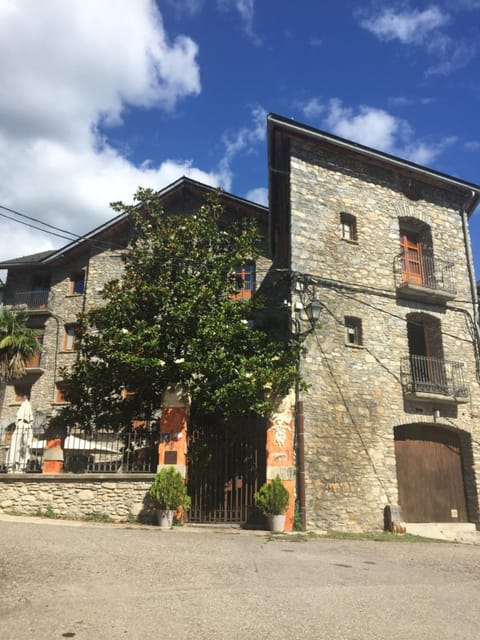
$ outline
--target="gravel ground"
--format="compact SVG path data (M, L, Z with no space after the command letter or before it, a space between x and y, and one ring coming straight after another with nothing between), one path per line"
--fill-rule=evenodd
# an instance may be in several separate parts
M263 532L246 532L234 529L184 527L162 532L156 527L79 523L0 516L0 554L0 638L4 640L109 639L158 639L174 637L182 639L309 639L374 640L387 637L399 639L474 640L480 637L480 546L445 543L384 542L298 538L294 536L273 537Z

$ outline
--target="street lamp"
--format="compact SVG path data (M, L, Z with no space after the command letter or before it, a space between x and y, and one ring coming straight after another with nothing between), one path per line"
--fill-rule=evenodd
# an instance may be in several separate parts
M313 300L306 306L305 310L308 318L313 328L316 325L320 317L320 313L323 305L317 300Z

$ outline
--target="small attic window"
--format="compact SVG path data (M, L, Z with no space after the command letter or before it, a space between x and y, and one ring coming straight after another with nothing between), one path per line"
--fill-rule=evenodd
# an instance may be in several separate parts
M357 231L356 217L349 213L341 212L340 215L340 235L342 239L347 241L358 242Z
M346 316L344 320L345 332L345 341L346 345L351 346L363 346L362 323L360 318L350 316Z

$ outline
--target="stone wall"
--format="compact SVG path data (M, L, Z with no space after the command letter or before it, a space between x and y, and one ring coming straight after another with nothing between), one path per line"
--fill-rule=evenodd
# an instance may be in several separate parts
M121 478L117 473L114 477L103 475L73 476L42 476L38 475L4 476L0 479L0 512L27 515L48 514L71 519L79 519L87 517L107 517L113 520L124 521L137 517L147 521L153 520L153 513L148 507L147 493L153 481L153 475L126 475Z
M43 274L51 280L48 309L44 313L37 311L30 317L29 325L42 333L43 337L40 371L30 373L20 381L5 386L3 403L0 407L0 420L2 424L14 420L20 404L16 397L15 387L21 385L31 386L31 400L34 411L45 418L57 407L62 406L57 400L57 385L63 378L61 371L72 366L77 356L75 352L65 350L65 329L76 322L78 314L91 308L101 302L100 290L106 281L119 275L123 268L118 249L110 250L103 245L100 250L87 251L52 269L38 270L10 270L8 275L5 303L9 305L14 299L15 293L31 291L33 278ZM71 276L81 271L85 271L85 294L71 294L70 289Z
M307 521L309 528L354 530L379 529L383 528L383 508L398 501L394 435L395 426L406 424L431 424L457 432L464 443L471 441L470 449L462 451L470 521L477 522L480 464L480 392L477 376L472 323L473 311L466 259L465 242L459 210L463 203L455 194L410 180L410 187L415 189L417 200L412 201L404 195L406 180L394 169L389 170L302 142L292 144L291 167L291 270L307 275L313 283L308 293L324 305L316 332L307 337L300 370L311 387L304 396ZM443 358L462 362L471 398L467 404L438 405L433 402L409 402L404 398L400 368L401 358L410 355L406 324L411 314L421 314L441 330ZM446 304L398 297L395 284L394 261L400 252L399 237L400 219L414 218L430 225L435 257L454 262L457 293L455 300ZM345 333L345 317L353 317L361 321L363 340L360 346L348 345ZM346 241L340 234L340 216L343 211L356 217L357 241ZM292 309L306 296L295 290Z

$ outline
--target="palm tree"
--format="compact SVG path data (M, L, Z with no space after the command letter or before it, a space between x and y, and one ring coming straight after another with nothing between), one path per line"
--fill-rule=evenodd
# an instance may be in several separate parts
M17 312L0 307L0 382L8 382L20 378L26 374L26 361L40 351L41 347L37 339L38 332L28 327L27 324L29 316L27 311L21 310Z

